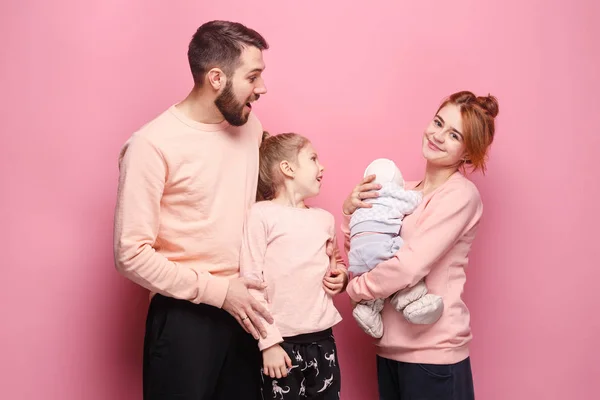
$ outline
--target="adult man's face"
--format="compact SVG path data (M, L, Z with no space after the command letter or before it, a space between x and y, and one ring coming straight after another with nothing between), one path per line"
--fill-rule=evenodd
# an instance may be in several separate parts
M258 100L261 95L267 92L262 75L265 66L262 55L262 51L255 47L245 47L240 56L240 64L234 71L231 77L227 77L227 81L225 87L215 100L215 104L227 122L234 126L242 126L248 121L249 115L252 109L252 102Z

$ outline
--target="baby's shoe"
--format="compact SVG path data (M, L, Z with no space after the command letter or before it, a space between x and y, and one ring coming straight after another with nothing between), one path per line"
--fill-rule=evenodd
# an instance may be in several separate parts
M357 304L352 313L359 326L369 335L375 338L381 338L383 334L383 324L381 314L384 303L383 298L370 301L364 301Z

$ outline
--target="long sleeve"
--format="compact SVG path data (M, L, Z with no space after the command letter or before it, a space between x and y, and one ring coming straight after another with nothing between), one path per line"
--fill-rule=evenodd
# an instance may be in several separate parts
M334 246L333 249L333 257L335 258L336 262L337 268L342 269L343 269L345 273L348 273L347 266L342 256L337 240L337 236L335 234L333 240L333 244Z
M240 274L244 277L264 282L264 272L263 274L264 261L267 248L267 229L259 211L253 207L249 212L244 228L242 240L242 246L240 258ZM283 341L282 336L275 323L270 324L263 318L259 316L260 319L267 332L267 338L259 338L259 348L261 351L270 347ZM267 299L266 289L249 289L250 292L262 306L271 312Z
M119 159L120 172L114 228L114 254L116 267L123 275L147 289L175 298L188 300L197 303L204 303L220 308L225 300L229 284L228 279L213 276L207 272L198 272L191 268L169 260L154 250L160 223L161 200L165 186L166 177L168 172L166 162L158 149L143 137L134 136L124 146Z
M349 224L350 226L350 223L351 215L349 215L342 213L342 216L343 220L341 226L341 230L344 235L344 249L347 254L349 253L350 249L350 236L351 234Z
M348 285L347 292L354 301L369 300L380 298L386 298L397 291L415 285L429 273L432 267L458 240L463 234L477 224L482 213L482 206L479 194L473 186L455 186L449 185L433 195L426 207L413 235L406 241L394 257L377 265L373 270L353 279Z

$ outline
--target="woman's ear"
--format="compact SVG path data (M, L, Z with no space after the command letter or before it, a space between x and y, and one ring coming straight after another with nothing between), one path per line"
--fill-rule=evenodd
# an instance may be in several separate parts
M290 178L294 178L295 175L293 166L286 160L282 160L284 161L281 161L279 166L281 171L286 177Z
M471 162L469 154L465 151L461 160L462 162L466 164L470 164Z

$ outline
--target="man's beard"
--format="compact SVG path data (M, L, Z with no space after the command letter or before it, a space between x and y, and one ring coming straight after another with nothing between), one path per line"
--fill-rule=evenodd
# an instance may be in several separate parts
M233 91L232 81L228 80L223 91L215 100L215 104L228 123L233 126L242 126L248 121L249 113L244 116L244 109L245 103L240 103L236 98ZM258 95L256 95L254 100L258 99ZM250 103L252 96L248 100Z

